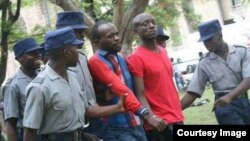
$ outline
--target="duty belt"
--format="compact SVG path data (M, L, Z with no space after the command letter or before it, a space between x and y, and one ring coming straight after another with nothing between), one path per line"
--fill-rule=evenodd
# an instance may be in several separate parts
M42 138L46 138L49 141L62 141L60 140L69 141L77 141L82 140L83 133L82 129L80 129L70 132L58 133L54 133L50 134L42 135Z
M221 97L227 95L229 93L219 93L215 95L215 100L216 100ZM242 94L235 99L239 99L248 98L248 94L247 93L243 93L245 94Z

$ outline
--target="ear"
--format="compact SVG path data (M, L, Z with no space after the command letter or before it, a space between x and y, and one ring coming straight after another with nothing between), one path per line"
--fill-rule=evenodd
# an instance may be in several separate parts
M64 55L67 56L69 55L69 52L67 48L66 47L63 51Z
M24 59L22 54L21 56L20 56L17 58L16 59L17 61L22 62Z

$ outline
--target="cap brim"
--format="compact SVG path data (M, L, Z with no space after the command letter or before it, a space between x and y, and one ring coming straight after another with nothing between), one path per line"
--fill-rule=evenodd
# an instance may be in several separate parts
M200 42L207 40L215 35L216 34L211 34L203 37L199 37L201 38L197 41Z
M167 40L169 39L169 36L165 35L167 36L164 36L164 39Z
M88 29L88 26L84 25L68 25L74 29Z
M168 40L169 38L169 36L165 35L156 35L162 37L163 37L164 40Z
M30 49L25 51L25 52L20 53L15 56L15 60L16 59L20 56L26 53L28 53L38 50L43 50L44 48L40 46L36 46L36 47Z
M85 42L83 40L75 39L71 44L71 45L75 45L78 49L80 44L81 45Z
M25 53L33 52L34 51L39 50L43 50L44 48L40 46L37 46L35 47L25 51Z

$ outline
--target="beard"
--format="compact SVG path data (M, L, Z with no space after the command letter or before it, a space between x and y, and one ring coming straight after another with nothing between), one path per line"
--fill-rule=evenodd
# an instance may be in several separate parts
M28 70L34 71L40 68L42 64L42 61L40 60L36 60L38 61L29 61L23 66Z

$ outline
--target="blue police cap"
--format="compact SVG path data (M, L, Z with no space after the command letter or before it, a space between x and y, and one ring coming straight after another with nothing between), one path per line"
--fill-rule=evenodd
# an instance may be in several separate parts
M38 45L34 38L25 38L25 39L18 41L13 47L14 52L15 56L15 59L22 55L26 53L32 52L38 50L42 50L42 47Z
M72 27L74 29L84 29L88 28L84 21L83 14L82 12L70 11L64 11L66 12L62 12L57 14L57 18L56 27L59 28L65 27L68 26Z
M66 47L64 46L68 45L73 45L77 47L83 44L85 42L81 40L78 40L72 27L65 27L63 28L62 28L47 32L45 36L45 51L49 51L54 49Z
M208 21L200 24L199 26L198 24L198 28L200 33L200 39L197 41L204 41L212 37L222 29L220 24L218 20L216 19L214 20Z
M157 36L161 36L164 37L165 40L168 40L169 38L169 36L165 34L163 28L159 26L157 28Z

